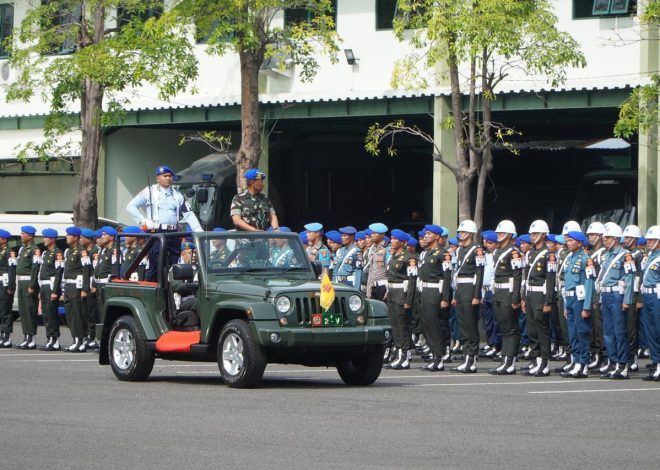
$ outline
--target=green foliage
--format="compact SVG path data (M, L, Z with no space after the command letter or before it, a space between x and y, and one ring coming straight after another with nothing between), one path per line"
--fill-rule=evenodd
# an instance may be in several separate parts
M176 2L175 11L183 21L191 20L195 23L196 38L206 43L208 53L222 55L229 50L251 54L257 58L261 56L265 58L276 57L282 69L291 63L299 67L299 76L302 81L309 81L313 79L318 68L317 56L319 52L327 54L333 63L337 62L337 57L339 37L336 32L331 9L332 5L331 0L181 0ZM295 22L282 26L278 20L286 8L307 8L310 12L310 21Z

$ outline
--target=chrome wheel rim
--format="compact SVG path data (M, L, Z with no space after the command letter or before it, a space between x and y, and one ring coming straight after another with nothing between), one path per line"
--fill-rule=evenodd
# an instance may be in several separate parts
M222 350L222 357L223 369L228 375L235 376L239 375L243 368L244 364L244 351L243 342L240 337L240 336L232 332L224 339Z
M128 370L135 361L135 339L133 335L129 330L123 328L118 330L113 340L112 349L113 360L116 366L121 370Z

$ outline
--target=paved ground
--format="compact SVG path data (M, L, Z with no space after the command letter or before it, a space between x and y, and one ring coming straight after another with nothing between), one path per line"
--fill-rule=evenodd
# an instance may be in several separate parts
M144 468L148 469L245 468L375 468L466 468L626 468L655 469L659 468L660 384L644 382L637 378L616 382L597 379L567 380L555 375L547 378L495 377L485 374L424 373L418 370L384 372L374 386L363 388L345 387L334 370L275 365L268 366L261 389L237 390L224 387L215 364L157 362L149 381L142 383L117 382L108 366L98 366L96 354L53 353L0 349L0 390L5 403L0 414L0 468Z

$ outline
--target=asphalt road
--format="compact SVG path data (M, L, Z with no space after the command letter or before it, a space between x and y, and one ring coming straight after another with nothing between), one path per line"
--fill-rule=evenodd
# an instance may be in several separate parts
M598 379L568 380L555 375L547 378L495 377L484 373L493 363L480 363L483 372L467 375L446 372L426 373L414 368L407 371L385 370L375 385L363 388L344 386L334 369L314 369L297 366L269 365L260 389L236 390L224 386L215 363L175 363L157 360L150 380L142 383L118 382L108 366L98 366L96 353L77 353L0 350L0 391L4 402L0 416L0 467L4 470L24 468L85 469L135 468L148 469L247 468L325 469L444 468L620 468L657 469L660 465L660 383L643 382L638 377L618 382Z

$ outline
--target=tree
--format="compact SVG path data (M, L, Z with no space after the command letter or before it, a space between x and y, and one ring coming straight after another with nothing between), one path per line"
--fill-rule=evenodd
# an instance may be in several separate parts
M73 204L74 222L79 225L94 227L97 221L97 172L103 126L117 125L121 122L125 105L130 102L130 93L146 83L157 87L161 99L166 99L186 88L187 84L197 73L197 63L190 43L174 16L162 15L163 0L51 0L39 2L29 10L10 40L10 64L18 73L18 78L7 90L7 100L27 100L40 98L51 107L44 126L46 142L38 145L30 144L22 149L19 159L32 152L46 158L57 152L55 142L57 137L77 127L82 131L80 155L79 193Z
M585 60L576 41L556 27L557 19L548 0L398 0L398 15L394 21L394 33L399 40L409 42L413 51L395 65L392 82L394 87L425 88L429 85L428 71L433 71L443 65L447 70L451 92L451 117L442 125L452 130L456 146L455 164L434 145L433 158L447 168L455 177L458 188L458 220L473 219L480 227L483 219L483 202L488 173L493 169L492 146L495 140L504 141L516 131L493 121L491 109L496 87L514 71L545 77L554 86L564 80L566 66L581 67L585 65ZM368 152L378 155L381 142L403 133L417 135L432 143L432 135L422 136L418 128L407 126L403 121L384 125L376 124L371 127L367 135L365 146ZM476 178L477 182L476 200L472 204L471 189ZM468 96L468 111L463 110L463 96ZM396 152L393 140L388 149L390 154ZM460 78L462 73L468 76L464 79Z
M198 38L204 38L209 54L223 55L228 51L236 51L240 60L241 92L241 143L236 155L237 185L238 189L246 187L242 176L245 170L257 166L260 158L263 129L259 104L259 87L258 80L260 67L266 58L276 58L283 67L287 64L300 67L299 76L302 81L313 80L319 64L317 60L319 51L326 52L333 62L337 61L338 37L335 31L331 0L179 0L175 9L183 19L192 19L195 24ZM296 19L282 23L279 19L287 12Z
M660 74L654 73L650 78L650 83L633 90L629 98L621 104L618 120L614 128L614 136L628 138L641 131L650 134L655 141L657 141L657 128L660 123L658 101L660 97ZM640 17L640 21L647 26L657 29L660 25L660 0L649 0L645 11ZM657 31L654 36L657 41Z

